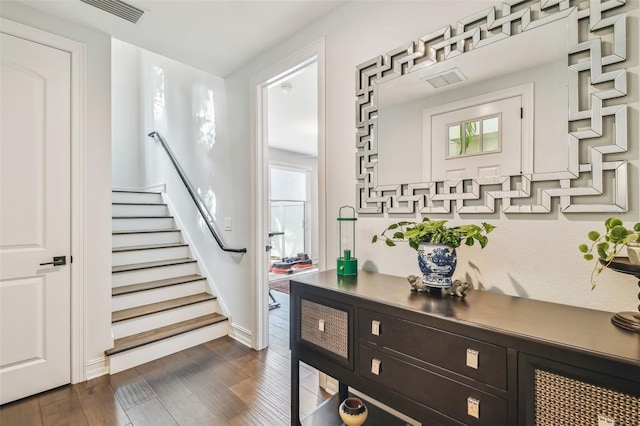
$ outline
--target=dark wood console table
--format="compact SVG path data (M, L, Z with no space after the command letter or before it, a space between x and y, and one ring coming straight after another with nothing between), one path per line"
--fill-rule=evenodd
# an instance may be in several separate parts
M363 272L355 277L339 277L333 270L291 279L291 354L292 424L299 425L299 360L339 380L341 390L332 407L323 406L318 415L329 416L319 420L311 415L303 424L320 425L341 424L336 405L345 397L350 386L426 425L487 425L491 426L548 425L638 426L640 422L640 335L614 326L611 322L611 313L480 291L469 291L466 298L411 292L406 278ZM365 424L392 424L391 420L377 421L379 413L372 412Z

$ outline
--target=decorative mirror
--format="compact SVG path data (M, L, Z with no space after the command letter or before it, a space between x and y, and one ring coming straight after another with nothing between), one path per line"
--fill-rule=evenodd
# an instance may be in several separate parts
M358 214L415 213L493 213L499 202L504 213L549 213L557 199L561 212L623 212L628 210L627 166L627 93L626 46L626 15L620 8L625 0L510 0L503 2L501 11L492 7L414 41L359 65L356 72L357 194Z

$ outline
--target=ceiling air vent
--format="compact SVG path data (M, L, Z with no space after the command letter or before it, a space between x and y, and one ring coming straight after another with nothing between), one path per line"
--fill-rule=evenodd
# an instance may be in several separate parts
M437 89L448 85L460 82L466 80L466 77L457 69L452 69L437 75L428 77L423 79L433 87Z
M118 0L79 0L82 2L88 4L104 11L133 23L137 23L144 13L144 11L122 1Z

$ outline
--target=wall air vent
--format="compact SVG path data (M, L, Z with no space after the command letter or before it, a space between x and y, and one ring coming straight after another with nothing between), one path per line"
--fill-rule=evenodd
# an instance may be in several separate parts
M90 5L135 24L138 22L144 13L144 11L122 1L118 0L79 0L82 2Z
M437 89L445 86L463 81L467 79L457 68L440 73L439 75L430 76L423 79L433 87Z

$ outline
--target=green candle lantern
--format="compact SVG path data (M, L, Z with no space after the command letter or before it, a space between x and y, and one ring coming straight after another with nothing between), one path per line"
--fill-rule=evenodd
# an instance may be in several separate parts
M357 259L355 256L355 225L357 220L354 207L348 206L344 206L339 209L338 225L339 237L339 252L340 256L337 260L337 275L357 275ZM351 211L351 216L343 216L343 210Z

